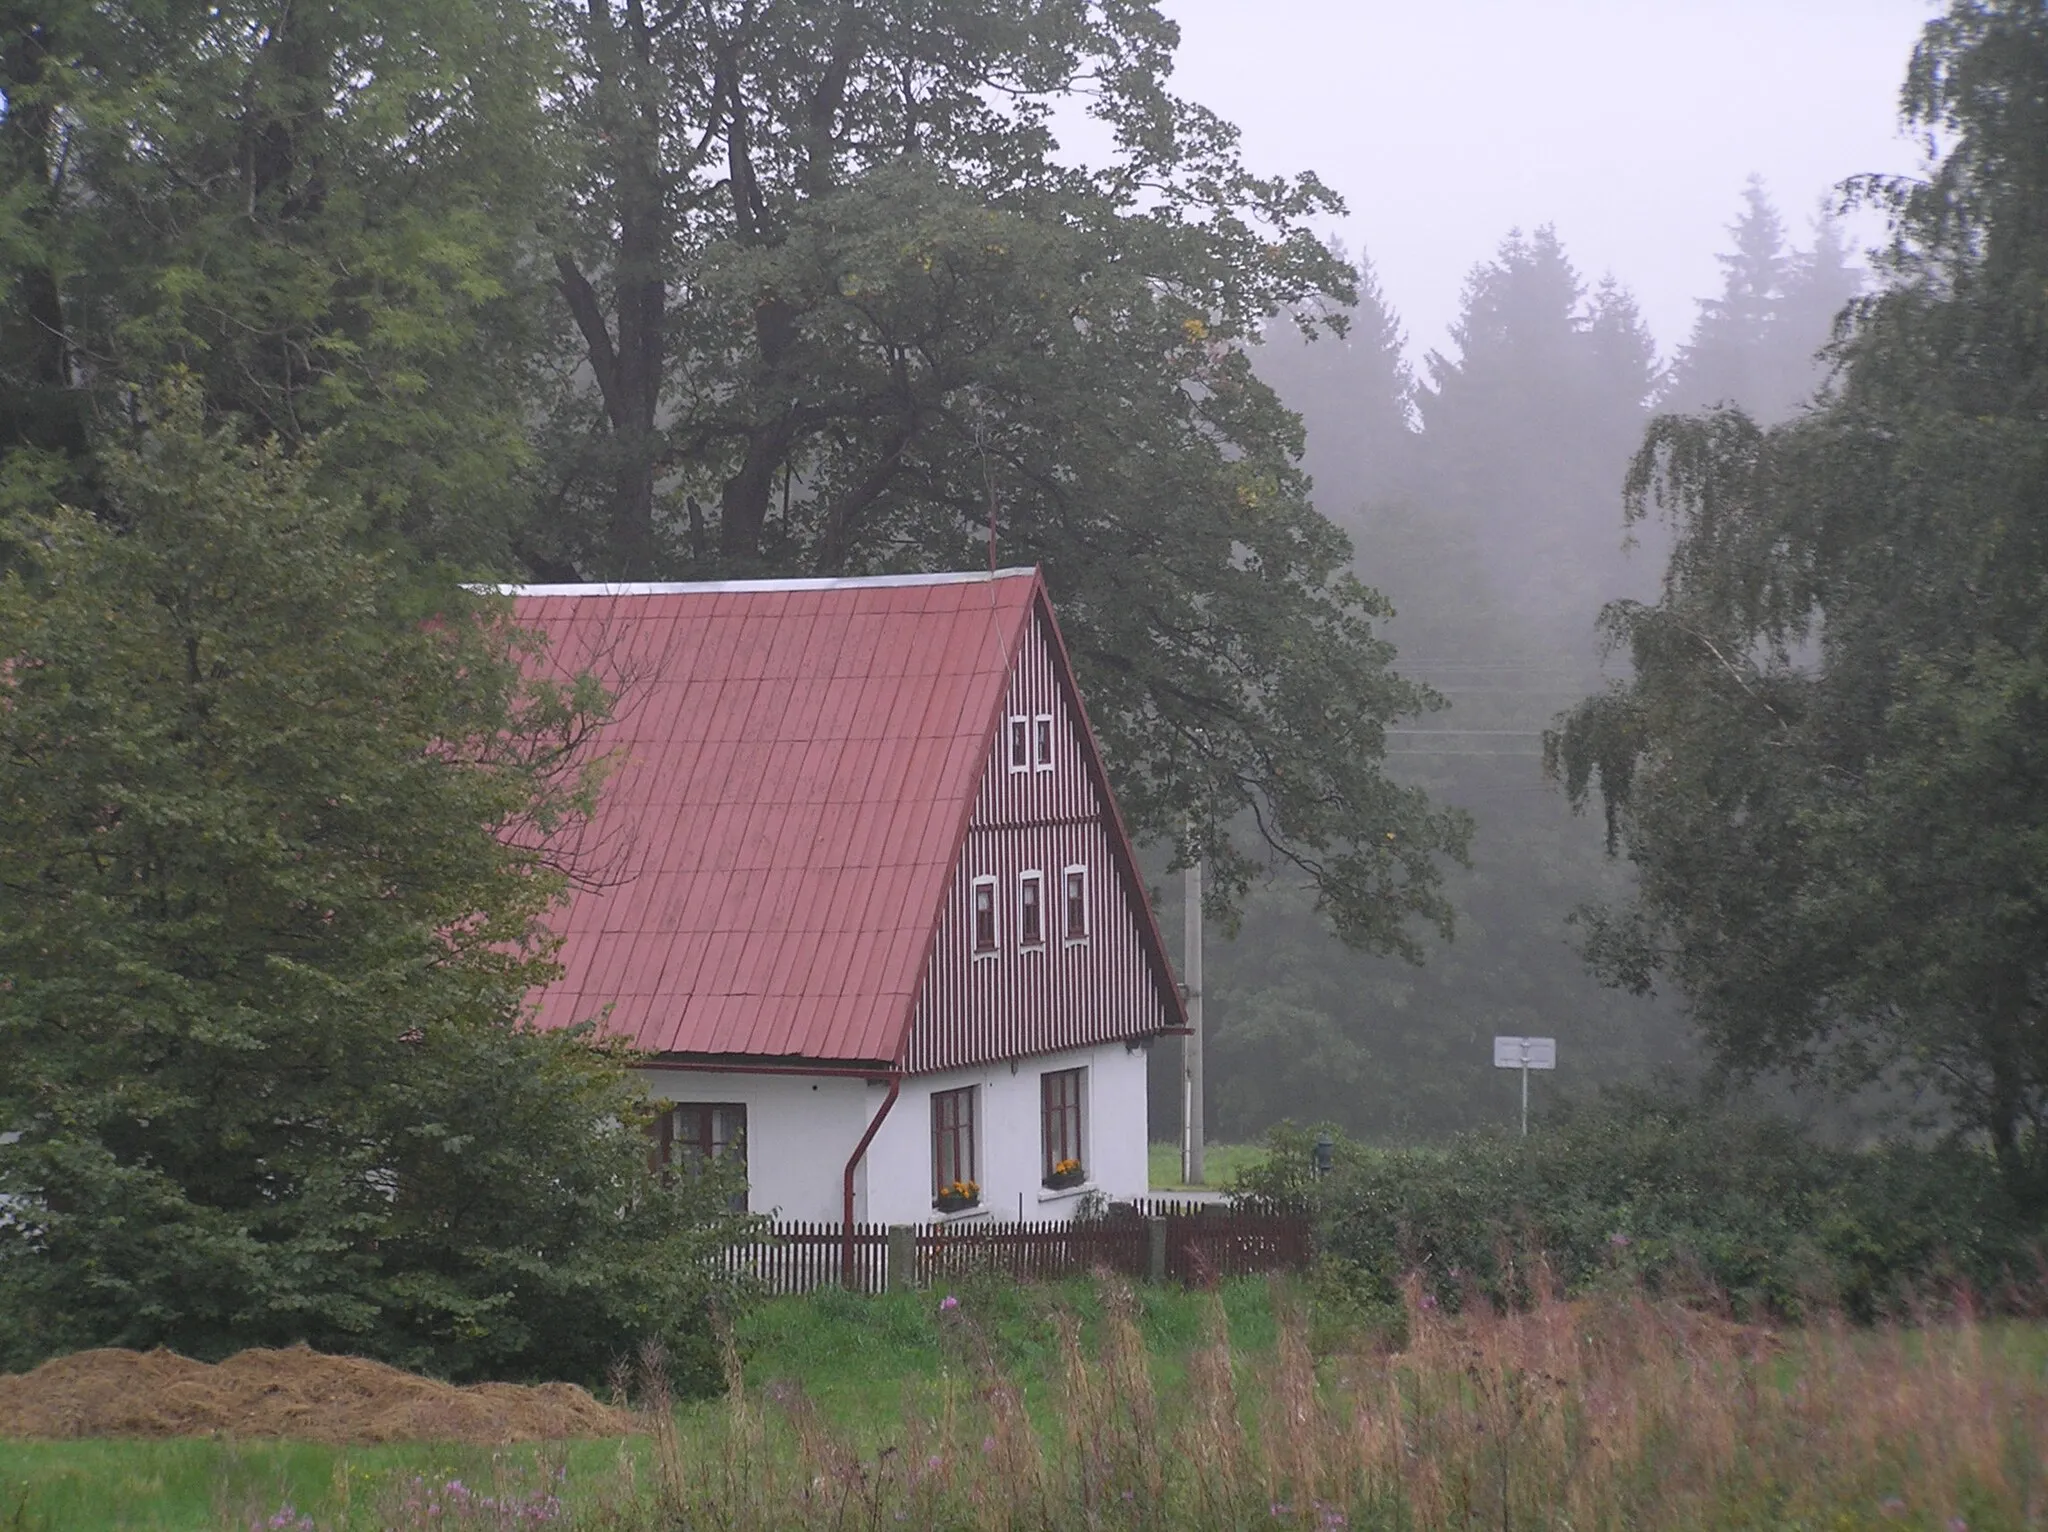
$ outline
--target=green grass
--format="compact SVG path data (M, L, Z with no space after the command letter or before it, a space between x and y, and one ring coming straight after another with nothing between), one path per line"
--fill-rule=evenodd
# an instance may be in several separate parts
M836 1291L770 1301L747 1316L736 1334L749 1387L772 1392L780 1383L797 1382L828 1419L861 1435L929 1402L944 1377L965 1375L970 1360L961 1350L961 1336L970 1326L995 1363L1019 1384L1034 1411L1047 1396L1059 1370L1057 1314L1072 1315L1091 1345L1104 1317L1100 1293L1086 1280L1029 1287L1005 1281L970 1281L936 1292L861 1297ZM1157 1377L1165 1383L1179 1376L1186 1355L1200 1340L1210 1297L1173 1287L1137 1287L1137 1322ZM1276 1331L1270 1284L1260 1277L1226 1282L1219 1290L1235 1343L1250 1354L1271 1351ZM957 1298L958 1308L942 1309L946 1296Z
M1211 1189L1226 1190L1240 1171L1261 1163L1266 1155L1265 1147L1255 1144L1210 1144L1205 1146L1205 1185ZM1149 1185L1156 1191L1185 1189L1187 1184L1181 1177L1181 1152L1178 1142L1164 1143L1155 1142L1149 1145Z
M417 1475L437 1484L459 1478L469 1485L488 1486L503 1477L537 1486L543 1477L534 1447L494 1449L441 1444L342 1448L317 1443L190 1438L180 1440L0 1441L0 1530L19 1532L197 1532L260 1525L288 1505L326 1525L352 1515L362 1527L374 1524L379 1496ZM569 1483L595 1482L615 1468L618 1442L570 1443L565 1452Z

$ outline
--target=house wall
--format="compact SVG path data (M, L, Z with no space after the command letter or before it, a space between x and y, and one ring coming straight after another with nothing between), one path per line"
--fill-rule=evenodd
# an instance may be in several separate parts
M1145 1052L1116 1043L1020 1059L996 1063L907 1078L855 1177L857 1221L918 1224L937 1218L932 1203L931 1096L938 1091L975 1086L983 1217L1045 1221L1069 1218L1084 1192L1097 1188L1112 1199L1143 1196L1148 1188ZM841 1217L844 1162L885 1098L885 1087L850 1079L642 1070L638 1074L655 1100L739 1104L747 1106L749 1209L788 1220L837 1222ZM1087 1182L1080 1188L1053 1194L1042 1187L1040 1074L1073 1067L1087 1068L1083 1120Z
M969 1085L978 1087L977 1110L983 1215L1003 1219L1058 1220L1070 1217L1083 1191L1094 1187L1113 1199L1144 1196L1148 1189L1145 1052L1114 1043L1020 1059L1006 1060L906 1079L900 1098L869 1151L865 1220L903 1223L932 1221L931 1095ZM1084 1104L1086 1186L1064 1193L1049 1193L1042 1187L1040 1074L1079 1066L1088 1068Z
M904 1056L913 1072L971 1066L974 1060L1026 1056L1117 1040L1142 1038L1181 1024L1169 973L1148 937L1151 917L1112 842L1116 824L1103 788L1094 775L1085 741L1086 725L1061 685L1044 620L1035 617L1021 643L960 856L945 900ZM1011 769L1008 720L1053 718L1052 760L1048 769ZM1019 945L1018 888L1026 870L1043 875L1045 931L1042 945ZM1062 876L1068 865L1087 869L1088 934L1078 942L1065 938ZM995 878L998 943L994 953L973 952L973 882Z
M789 1220L838 1222L842 1217L841 1178L845 1161L885 1094L881 1087L870 1088L860 1079L643 1070L637 1072L651 1097L659 1101L743 1104L747 1109L749 1209Z

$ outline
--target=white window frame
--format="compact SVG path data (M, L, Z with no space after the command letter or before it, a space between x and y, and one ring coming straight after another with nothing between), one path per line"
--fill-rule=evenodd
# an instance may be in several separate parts
M1089 870L1087 864L1069 864L1062 869L1060 886L1061 900L1059 911L1064 946L1086 946L1092 934L1092 912L1089 899ZM1081 881L1081 907L1083 920L1080 933L1076 935L1069 928L1067 919L1068 907L1067 882L1078 874Z
M1018 923L1018 947L1021 952L1041 952L1046 949L1048 938L1048 927L1045 897L1045 880L1042 869L1022 869L1018 876ZM1026 941L1027 926L1024 917L1025 900L1024 891L1028 883L1037 886L1039 922L1038 935L1036 941Z
M998 879L991 874L971 879L968 912L968 936L971 956L977 960L995 958L1001 953L1000 926L1000 905ZM983 889L988 890L992 940L988 947L980 946L977 939L978 896Z
M1038 772L1051 772L1054 768L1055 717L1050 712L1032 715L1029 745L1034 769ZM1042 739L1045 746L1045 753L1042 759L1038 757L1038 747Z
M1009 715L1006 721L1003 746L1009 773L1018 774L1030 771L1035 740L1033 722L1029 714ZM1021 761L1017 749L1019 729L1023 731L1023 748Z

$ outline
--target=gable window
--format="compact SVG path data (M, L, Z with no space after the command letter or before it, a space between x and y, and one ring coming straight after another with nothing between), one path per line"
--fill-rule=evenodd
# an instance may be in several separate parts
M1063 893L1062 914L1064 938L1067 942L1084 942L1089 936L1087 888L1087 867L1077 864L1068 866L1063 871L1062 885Z
M1019 924L1018 943L1021 948L1038 948L1045 944L1045 927L1043 901L1043 875L1034 870L1021 873L1019 883Z
M998 924L996 907L997 887L996 879L992 877L981 877L973 880L971 887L971 914L972 948L975 955L992 954L998 950Z
M1031 769L1031 721L1028 717L1020 715L1008 718L1008 769L1012 772L1022 772Z
M1039 771L1051 771L1053 767L1053 716L1049 714L1039 714L1033 720L1034 752L1035 769Z
M931 1098L933 1185L934 1200L968 1207L979 1201L978 1164L976 1122L976 1087L970 1087L934 1093Z
M1084 1067L1041 1074L1042 1171L1044 1184L1061 1187L1079 1184L1085 1179L1083 1124Z
M696 1175L709 1163L724 1161L734 1163L744 1173L746 1158L746 1105L735 1103L675 1103L655 1121L658 1163ZM733 1194L733 1210L746 1211L746 1191L744 1186Z

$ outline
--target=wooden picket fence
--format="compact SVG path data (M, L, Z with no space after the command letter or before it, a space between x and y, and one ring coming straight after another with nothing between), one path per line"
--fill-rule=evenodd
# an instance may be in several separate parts
M1163 1226L1165 1278L1201 1286L1221 1278L1305 1267L1312 1253L1308 1221L1300 1215L1242 1210L1224 1206L1147 1200L1102 1220L1082 1222L1022 1222L975 1219L909 1226L896 1234L897 1249L909 1251L913 1268L907 1285L931 1287L975 1275L996 1276L1019 1282L1046 1282L1105 1271L1141 1281L1154 1272L1154 1226ZM841 1284L845 1249L844 1224L779 1222L763 1226L755 1242L728 1251L730 1268L749 1277L770 1294L799 1294ZM854 1224L852 1289L870 1294L890 1287L891 1229L881 1224Z
M844 1225L836 1223L777 1222L763 1226L754 1242L727 1251L728 1268L753 1279L764 1291L777 1295L803 1293L840 1284L845 1248ZM880 1292L886 1287L888 1230L884 1224L854 1224L854 1287L861 1292Z
M1144 1223L1134 1218L1110 1222L1052 1223L980 1221L919 1226L915 1237L917 1286L929 1286L974 1275L998 1275L1020 1282L1044 1282L1106 1270L1138 1278L1146 1274L1148 1232Z

